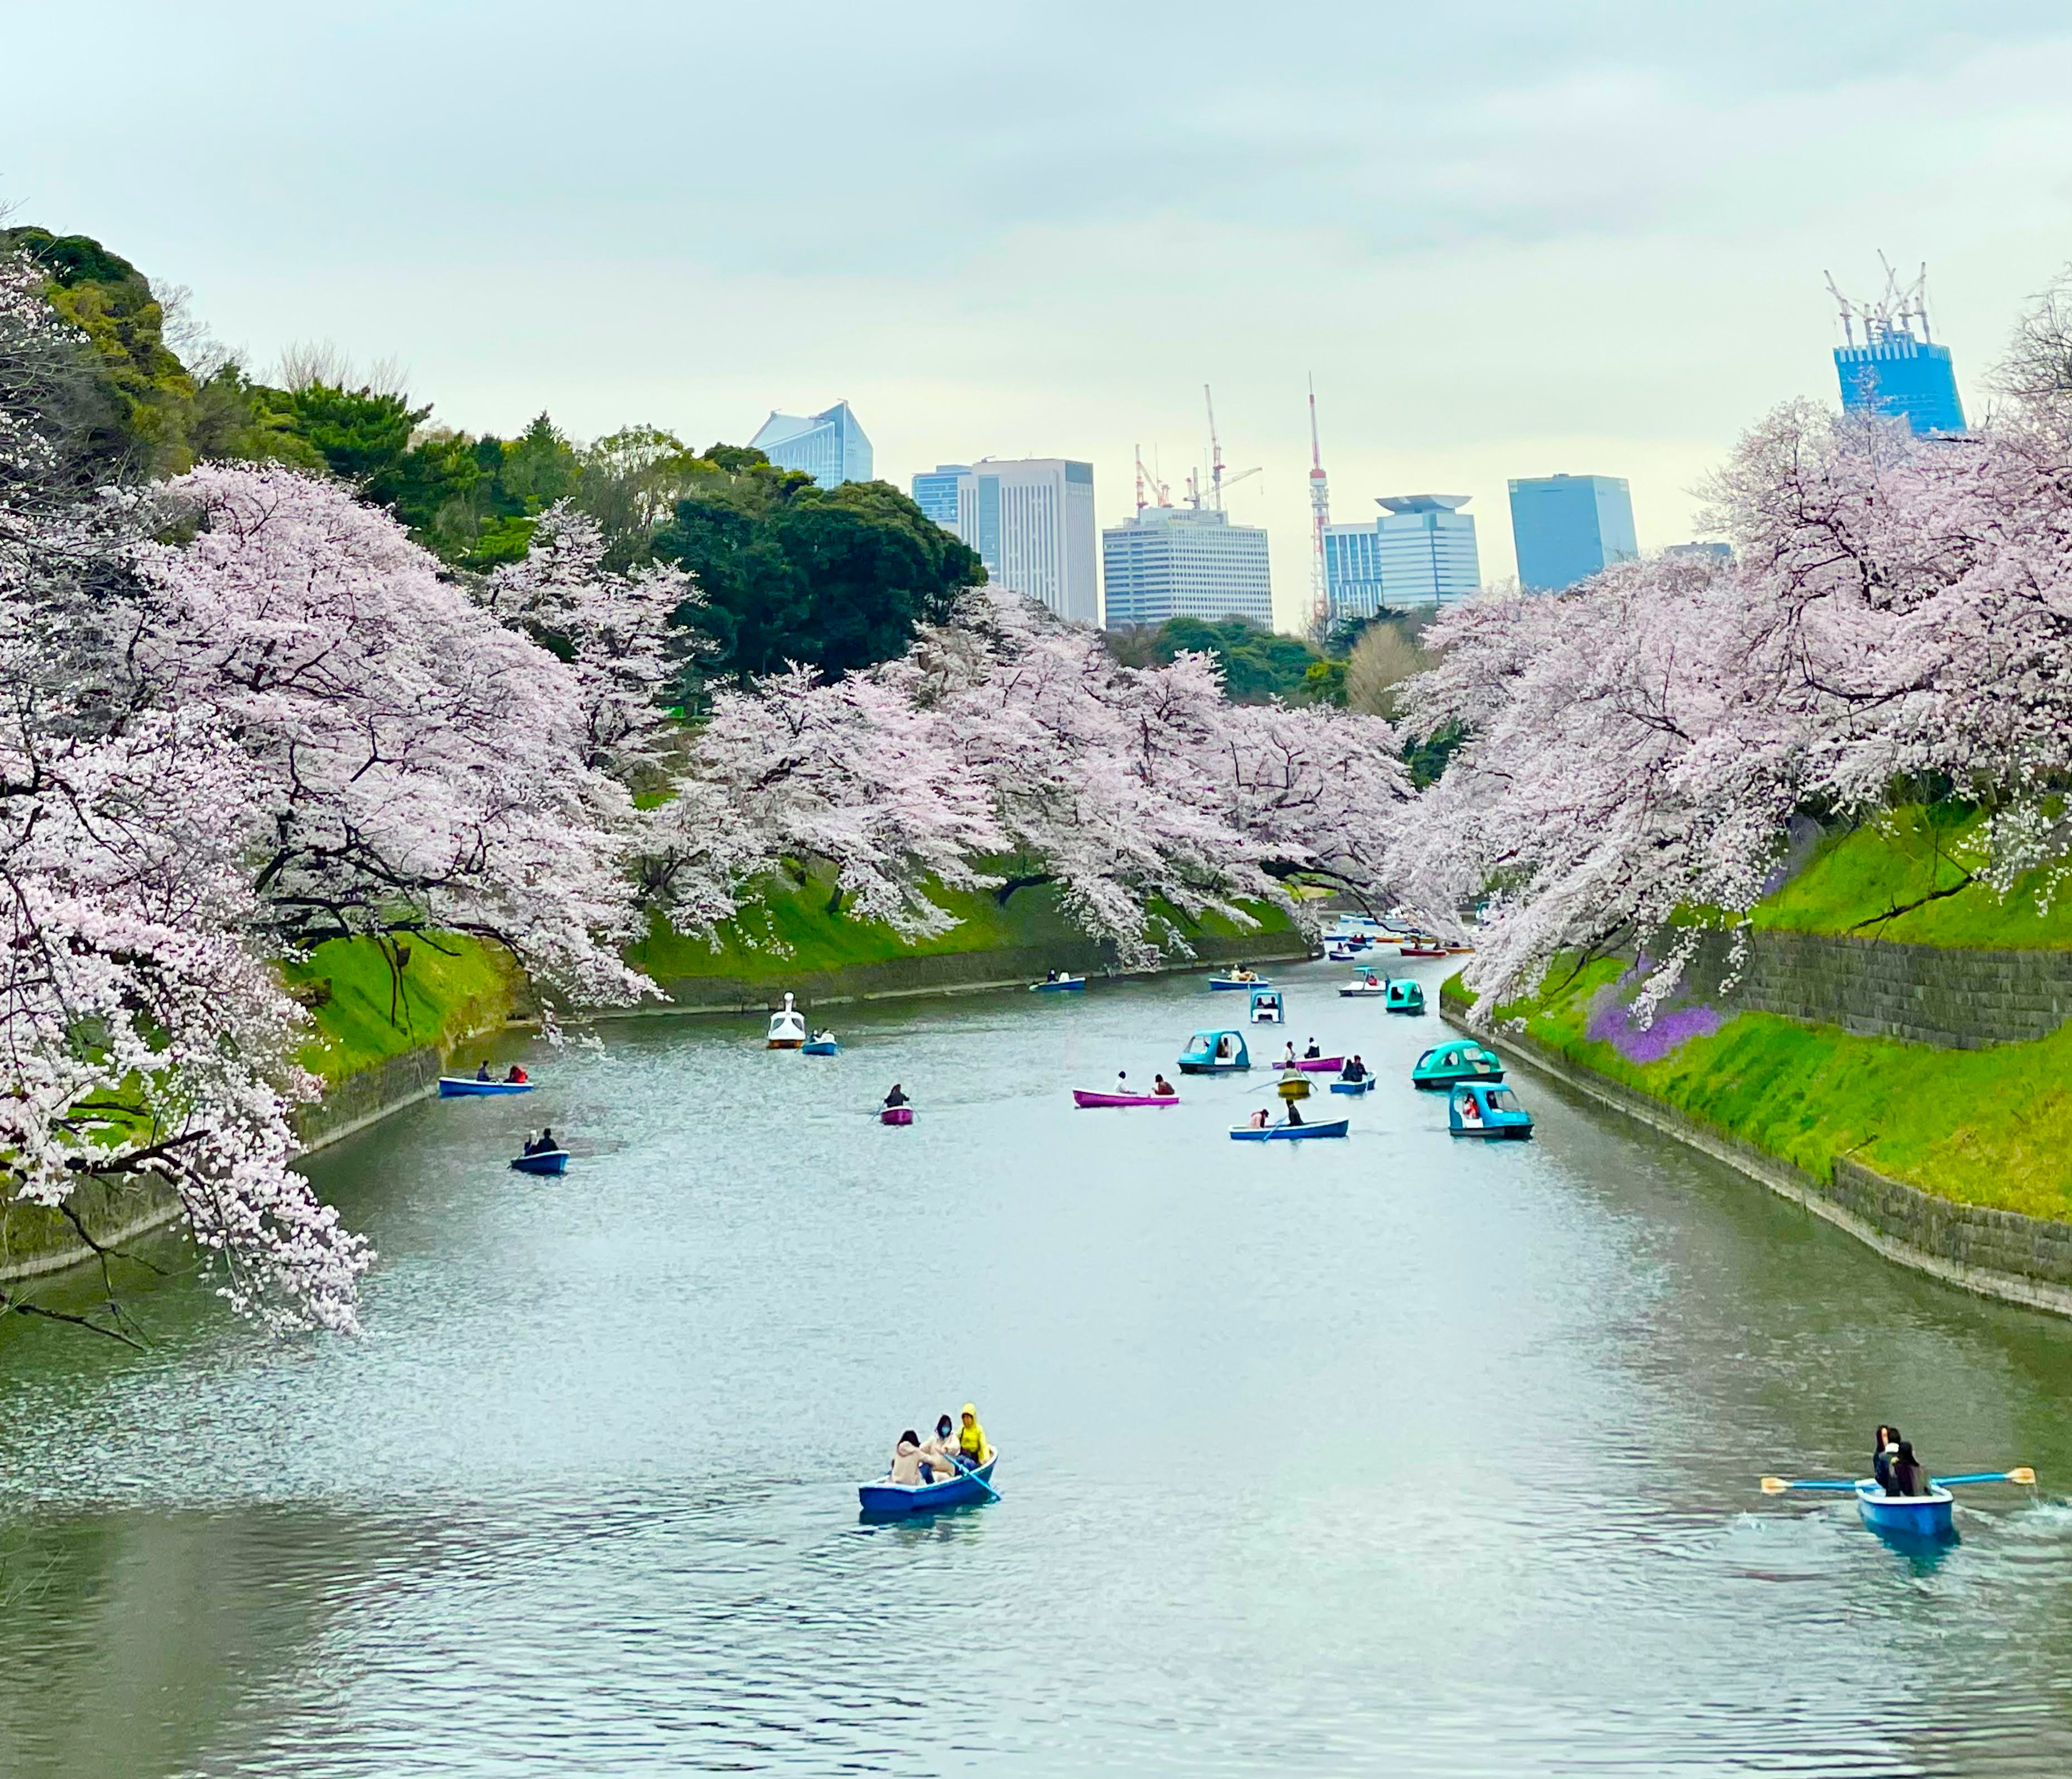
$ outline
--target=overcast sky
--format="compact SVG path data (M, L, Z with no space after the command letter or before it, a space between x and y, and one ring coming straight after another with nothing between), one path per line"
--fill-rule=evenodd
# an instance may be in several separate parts
M1090 457L1104 523L1132 511L1131 447L1140 442L1176 485L1204 454L1203 382L1210 383L1231 467L1264 466L1232 497L1233 516L1270 527L1282 621L1307 604L1306 375L1314 372L1336 519L1368 518L1377 494L1470 493L1488 578L1512 569L1505 479L1563 470L1629 478L1643 546L1690 536L1693 485L1765 409L1799 395L1833 401L1836 325L1822 276L1873 294L1879 252L1930 269L1930 310L1972 413L2014 314L2072 253L2072 12L2046 4L1642 3L1240 6L729 4L361 3L347 9L104 0L93 6L6 6L0 192L20 221L97 236L158 278L191 286L204 318L261 368L300 338L401 361L446 424L509 432L543 408L581 438L648 421L701 444L746 439L768 411L853 403L887 479L980 454Z

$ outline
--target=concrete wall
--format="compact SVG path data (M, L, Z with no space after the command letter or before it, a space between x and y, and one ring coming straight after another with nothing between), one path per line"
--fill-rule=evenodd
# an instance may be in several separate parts
M1750 949L1740 983L1722 995L1716 988L1726 972L1726 937L1709 940L1688 979L1694 994L1726 1008L1763 1011L1851 1031L1959 1050L2036 1041L2072 1018L2072 951L1964 950L1899 944L1848 936L1759 931L1749 934Z
M1725 1162L1848 1232L1892 1260L1981 1295L2072 1318L2072 1226L1947 1201L1877 1174L1846 1157L1837 1162L1834 1178L1824 1181L1607 1076L1524 1033L1497 1033L1469 1021L1458 1003L1443 1003L1440 1012L1447 1023L1538 1069L1592 1098Z

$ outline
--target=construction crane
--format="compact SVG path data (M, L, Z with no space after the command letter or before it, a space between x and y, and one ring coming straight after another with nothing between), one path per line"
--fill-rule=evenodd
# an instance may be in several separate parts
M1169 487L1143 463L1141 446L1135 446L1136 506L1140 516L1149 504L1167 507L1170 503ZM1148 502L1145 495L1148 486L1155 498Z
M1262 466L1227 475L1214 415L1212 396L1208 384L1203 385L1210 436L1211 458L1211 499L1215 510L1220 512L1223 507L1223 492L1241 481L1262 472ZM1200 503L1198 493L1193 503L1198 508Z
M1313 376L1309 380L1309 405L1314 462L1309 479L1313 516L1314 543L1311 581L1312 602L1311 625L1319 639L1329 627L1330 617L1326 564L1326 536L1330 521L1328 482L1321 459Z

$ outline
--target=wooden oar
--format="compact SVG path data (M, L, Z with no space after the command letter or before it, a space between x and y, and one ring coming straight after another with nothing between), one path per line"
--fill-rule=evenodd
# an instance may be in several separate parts
M2004 1472L1968 1473L1954 1476L1931 1477L1930 1481L1934 1486L1942 1488L1979 1483L2005 1482L2024 1485L2033 1485L2036 1479L2033 1469L2025 1466L2020 1466Z

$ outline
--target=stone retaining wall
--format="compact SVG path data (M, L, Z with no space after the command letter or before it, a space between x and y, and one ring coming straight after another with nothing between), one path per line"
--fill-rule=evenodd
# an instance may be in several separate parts
M1850 1234L1889 1259L1980 1295L2072 1318L2072 1226L1947 1200L1878 1174L1847 1157L1836 1161L1834 1178L1827 1181L1691 1117L1649 1095L1609 1077L1527 1034L1494 1031L1468 1019L1459 1003L1442 1001L1440 1012L1445 1021L1597 1100L1729 1165Z
M1947 1048L1969 1049L2038 1040L2072 1018L2072 951L1967 950L1897 943L1843 935L1755 930L1741 980L1723 996L1717 988L1726 971L1728 941L1725 935L1709 939L1687 977L1692 992L1725 1008L1763 1011L1865 1035L1889 1037Z

